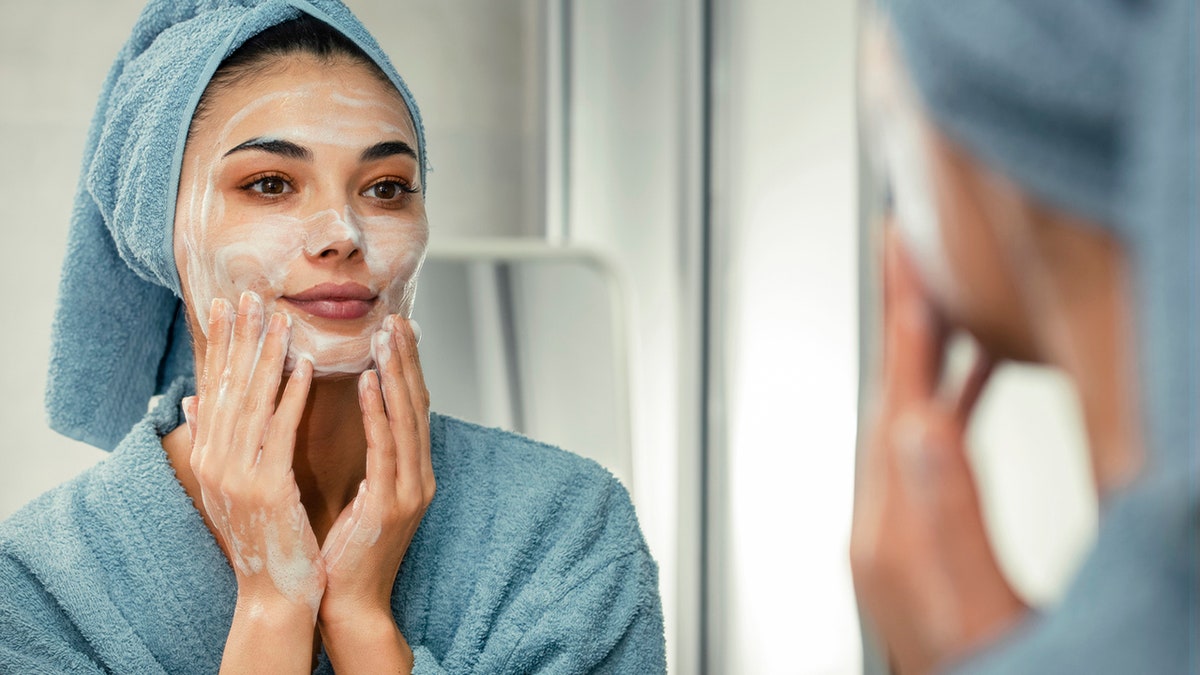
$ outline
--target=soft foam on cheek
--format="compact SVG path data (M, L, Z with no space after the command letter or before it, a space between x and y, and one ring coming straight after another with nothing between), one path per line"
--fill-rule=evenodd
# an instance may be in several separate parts
M388 314L398 313L408 317L411 313L419 271L425 254L428 228L424 221L408 222L393 216L361 216L348 207L340 214L329 211L314 215L305 226L309 235L304 248L310 256L318 256L324 247L335 241L352 241L361 253L369 275L369 287L378 294L379 299L369 318L360 324L360 328L351 332L336 332L321 328L300 315L294 317L293 339L289 363L302 356L314 361L316 375L353 374L363 372L373 364L371 337Z
M425 257L428 240L428 226L426 220L403 220L389 216L360 216L352 214L364 236L364 260L373 278L388 280L387 286L381 290L381 299L389 307L389 312L411 317L419 273Z
M933 183L922 135L909 130L899 130L891 142L895 146L889 154L889 161L897 228L921 275L929 285L945 294L951 293L954 286L941 233Z
M214 188L207 168L197 158L193 165L193 183L190 187L191 197L189 201L188 215L181 232L187 265L189 303L196 313L200 328L207 335L210 308L213 299L219 296L214 264L204 253L209 249L206 245L207 223L218 221L224 217L224 201Z
M929 141L914 90L901 65L886 28L877 18L869 22L864 40L862 102L872 133L870 139L889 181L897 230L925 283L945 298L952 295L955 288L941 234L934 181L927 149Z

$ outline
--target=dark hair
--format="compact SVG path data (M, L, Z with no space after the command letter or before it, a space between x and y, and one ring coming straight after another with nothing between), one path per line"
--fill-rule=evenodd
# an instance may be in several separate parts
M340 58L346 58L366 66L383 82L394 88L393 83L375 61L350 39L331 26L306 14L302 14L297 18L275 25L250 38L221 62L201 96L193 115L193 122L206 114L211 97L217 92L243 82L259 73L259 67L271 61L295 54L306 54L316 57L325 64L331 64Z

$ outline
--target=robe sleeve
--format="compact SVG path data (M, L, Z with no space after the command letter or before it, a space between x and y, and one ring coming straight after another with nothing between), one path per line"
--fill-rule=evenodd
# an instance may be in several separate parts
M507 672L622 672L665 673L665 654L662 613L657 587L657 573L653 563L641 550L616 559L582 579L547 610L532 628L522 636L515 646L505 668Z
M5 591L0 597L0 672L97 674L105 672L95 659L86 642L55 601L20 563L6 556L0 555L0 587Z
M661 673L666 671L663 620L657 585L657 570L651 558L643 551L634 551L585 573L544 611L533 625L522 631L502 631L512 639L491 639L480 663L503 663L499 673L620 672ZM434 675L448 672L429 649L418 645L414 650L414 675ZM498 623L506 624L502 616Z
M948 669L956 675L999 675L1007 673L1200 673L1200 651L1196 641L1200 625L1200 502L1196 496L1195 477L1180 471L1181 476L1145 485L1111 506L1102 521L1095 546L1061 603L1044 614L1032 615L994 644Z

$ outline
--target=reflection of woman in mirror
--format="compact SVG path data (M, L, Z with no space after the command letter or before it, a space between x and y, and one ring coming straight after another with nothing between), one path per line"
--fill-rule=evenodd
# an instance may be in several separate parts
M93 124L64 272L47 404L56 429L114 452L105 462L30 504L0 527L0 667L17 672L297 672L503 672L662 671L664 644L656 572L626 492L612 476L591 462L510 434L431 414L410 314L427 241L425 144L419 114L406 87L363 27L338 2L184 3L155 0L145 9L110 75Z
M948 667L983 673L1195 673L1200 529L1197 472L1197 316L1195 4L1190 1L1049 3L1039 0L949 3L926 0L883 1L887 21L873 15L862 44L864 122L875 166L885 172L890 206L885 242L883 368L864 438L856 494L852 554L855 582L867 619L901 673L920 673ZM1080 399L1101 512L1097 541L1059 606L1031 612L1006 581L988 539L963 437L993 364L1007 359L1058 367L1071 381ZM969 333L980 347L977 367L959 388L948 388L942 370L947 341L956 331Z

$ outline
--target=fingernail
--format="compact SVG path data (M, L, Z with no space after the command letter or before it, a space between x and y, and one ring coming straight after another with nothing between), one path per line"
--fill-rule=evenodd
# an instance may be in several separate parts
M414 343L419 345L422 335L421 328L418 322L414 319L409 318L408 321L413 334Z
M228 320L231 314L230 305L224 298L218 297L214 297L210 307L209 323L213 324L222 319Z
M195 421L192 409L195 402L195 396L190 396L182 399L181 406L184 417L190 433L194 436L195 430Z
M393 331L395 327L396 315L392 314L388 314L385 318L382 323L382 329L389 332Z
M367 483L365 479L360 482L359 489L354 499L352 508L354 512L360 512L363 506L367 489Z
M273 312L268 327L268 332L277 333L284 331L287 327L288 322L286 316L288 315L278 312Z
M365 400L365 398L369 389L369 375L370 370L362 372L358 379L358 392L361 400Z
M300 380L302 380L310 376L313 370L314 366L313 362L306 355L298 358L295 366L293 369L291 376Z
M390 356L389 332L381 330L375 333L372 342L372 346L373 358L377 364L384 364Z

